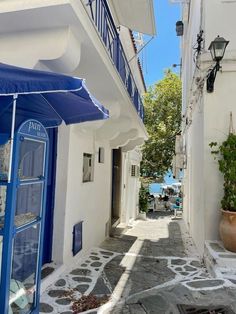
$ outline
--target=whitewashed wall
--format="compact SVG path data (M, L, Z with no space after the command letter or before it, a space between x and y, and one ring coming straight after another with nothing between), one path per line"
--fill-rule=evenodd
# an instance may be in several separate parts
M209 46L211 41L218 35L222 36L226 39L230 41L222 64L222 71L218 72L215 83L215 88L213 93L209 94L204 90L204 140L204 182L205 192L204 196L205 214L205 240L219 239L219 234L218 229L221 205L220 202L223 195L223 179L218 169L218 163L213 158L210 152L209 143L213 141L222 142L227 136L229 128L229 121L230 111L232 111L234 120L236 124L236 108L234 104L236 95L236 60L235 56L236 42L236 36L234 30L236 26L235 14L236 8L236 3L230 2L226 3L219 0L214 1L214 6L210 0L206 1L204 10L205 14L205 34L206 50Z
M111 206L111 150L108 143L95 141L95 136L92 132L82 133L78 126L71 126L69 133L69 143L66 149L66 140L59 140L59 151L65 151L68 155L68 159L61 157L58 161L56 198L54 224L54 247L53 258L55 261L62 262L61 257L64 263L70 263L72 259L72 233L74 224L83 220L83 250L79 254L81 255L90 248L98 245L106 238L106 223L109 223ZM94 154L94 178L92 182L82 182L83 159L83 153L89 153ZM104 147L105 151L105 163L98 163L98 147ZM65 187L67 191L66 196L66 202L61 202L61 192ZM63 224L64 226L64 242L59 239L63 237ZM68 168L68 174L65 173Z
M203 23L201 16L202 7L201 5L201 1L197 0L193 0L189 9L188 5L184 6L183 11L184 35L182 39L182 70L183 92L183 101L182 112L185 116L187 108L190 104L191 96L191 91L193 83L193 79L195 72L195 65L193 60L193 56L194 52L192 47L196 44L197 36Z
M84 128L75 126L68 127L60 126L58 143L56 188L54 218L53 251L53 259L57 262L69 263L72 258L72 228L75 223L84 220L84 250L100 243L105 237L105 225L110 218L111 204L111 141L115 146L129 145L129 141L142 140L146 139L146 131L130 99L126 89L110 58L102 41L88 15L83 1L73 0L65 3L59 0L31 1L18 0L19 1L0 2L0 41L1 45L0 56L2 62L25 67L54 71L86 78L89 89L92 93L110 112L111 117L108 121L88 123ZM94 182L82 183L83 152L95 153L95 165ZM128 31L126 30L122 38L128 57L133 55L134 51ZM145 89L137 66L134 61L132 65L136 81L141 92ZM99 145L105 148L105 164L97 164L97 154ZM97 138L101 141L96 141L94 135L95 131Z
M193 47L196 43L197 35L202 27L203 21L201 16L202 8L201 1L196 1L192 0L190 8L186 4L183 8L184 35L182 41L182 69L183 95L182 104L183 126L183 134L185 139L187 162L187 169L185 169L183 182L184 186L184 210L183 214L185 221L194 240L199 249L202 249L201 244L202 246L204 235L204 210L203 206L204 198L201 190L203 185L203 170L204 166L203 161L203 113L201 101L200 97L197 104L193 101L192 94L196 72L196 66L193 60L194 56L194 52Z
M122 154L123 171L122 186L121 209L121 223L127 225L133 221L137 217L138 211L138 203L139 187L140 185L139 180L139 176L133 177L131 175L131 166L134 165L140 167L141 156L141 152L137 149L138 150L133 150Z
M209 143L213 141L221 142L227 137L229 126L229 115L232 110L236 126L236 109L235 105L236 89L236 36L234 30L236 26L236 21L234 16L236 11L236 3L232 1L224 2L217 0L213 2L209 0L202 1L191 1L191 11L185 35L183 41L183 112L189 119L189 126L184 128L184 132L187 146L187 158L188 163L184 179L184 218L195 241L200 252L203 253L204 241L219 238L218 228L220 213L220 203L223 193L223 180L221 175L218 170L218 163L214 159L210 152ZM200 25L204 32L204 48L200 66L202 71L195 71L195 76L206 77L206 68L214 64L208 51L209 44L218 35L219 35L230 41L222 65L222 71L217 73L214 92L209 95L206 91L206 85L203 89L203 94L196 94L193 87L197 86L191 83L194 75L194 68L190 67L193 42L196 41L196 35L200 29Z
M236 109L235 105L236 93L236 72L224 72L216 77L215 92L205 96L205 139L204 143L205 149L204 159L205 167L205 175L204 179L205 189L205 218L207 226L206 227L206 239L219 239L218 226L221 206L220 202L223 195L223 180L222 176L218 170L218 164L216 160L215 162L210 152L209 143L213 141L220 143L225 140L228 134L230 111L232 111L233 115L234 124L236 127Z
M203 140L204 133L203 124L203 118L202 105L199 101L199 106L202 106L195 110L192 117L192 122L189 128L188 133L188 148L187 152L188 158L187 162L188 182L188 194L184 194L187 199L187 208L183 209L188 211L187 216L187 222L189 226L190 233L195 241L195 243L200 251L203 250L204 234L204 225L205 221L204 216L204 175Z

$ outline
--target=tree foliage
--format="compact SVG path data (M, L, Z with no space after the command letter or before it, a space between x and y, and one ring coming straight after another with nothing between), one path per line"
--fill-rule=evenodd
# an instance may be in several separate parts
M175 136L180 132L181 118L181 81L178 75L177 75L170 70L167 70L163 79L150 87L144 97L145 113L145 118L144 122L148 132L149 138L144 145L143 150L143 160L141 166L141 175L153 178L161 177L170 169L175 149Z

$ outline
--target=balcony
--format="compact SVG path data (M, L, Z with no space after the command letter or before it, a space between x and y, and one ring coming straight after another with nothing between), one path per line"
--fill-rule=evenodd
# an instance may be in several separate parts
M117 69L127 91L140 118L143 120L144 116L144 110L143 103L134 79L127 59L123 48L115 25L108 6L106 0L83 0L87 10L90 17L93 21L104 43L116 69Z

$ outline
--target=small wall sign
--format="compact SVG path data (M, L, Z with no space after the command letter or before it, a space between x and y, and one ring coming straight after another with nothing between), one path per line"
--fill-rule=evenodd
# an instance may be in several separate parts
M46 139L48 138L48 135L46 130L44 126L39 122L35 120L27 120L27 121L23 123L20 127L18 132L24 135L27 135L39 138Z

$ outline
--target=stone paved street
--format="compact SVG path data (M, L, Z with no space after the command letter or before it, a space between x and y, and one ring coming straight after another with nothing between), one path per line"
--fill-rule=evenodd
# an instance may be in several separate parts
M53 313L73 314L71 307L75 299L79 299L82 295L109 296L109 301L98 309L85 312L88 313L137 314L147 313L168 314L180 313L177 305L206 306L214 306L220 308L227 305L231 310L236 311L236 285L228 279L211 277L202 264L188 235L181 219L174 219L167 213L151 213L146 221L137 220L132 227L122 234L108 239L98 248L94 248L88 257L63 274L57 281L44 292L41 299L41 313ZM231 313L220 311L208 313Z

